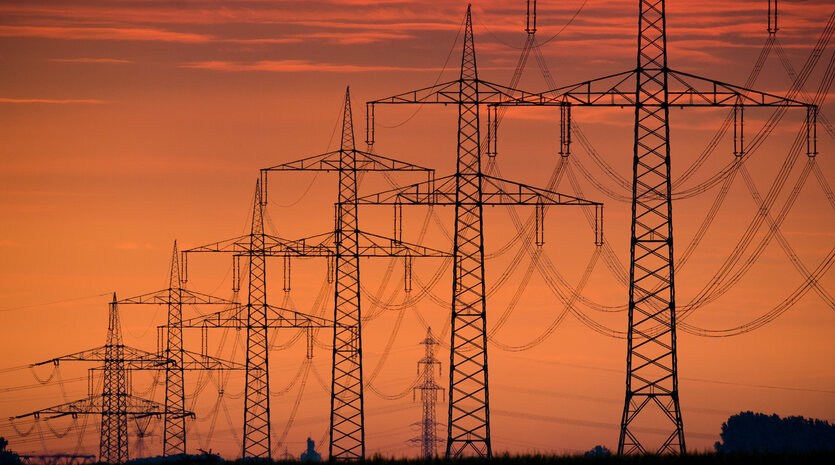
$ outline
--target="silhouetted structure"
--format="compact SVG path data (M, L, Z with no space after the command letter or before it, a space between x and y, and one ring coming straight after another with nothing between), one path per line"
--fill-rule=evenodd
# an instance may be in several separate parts
M329 455L332 460L360 460L365 458L365 434L362 367L362 341L360 285L360 257L403 257L407 272L405 279L407 289L410 282L411 259L415 257L448 257L449 253L403 242L397 216L394 237L388 238L364 232L360 229L357 202L357 175L363 172L424 172L430 180L434 174L433 170L356 149L349 89L346 89L342 125L342 136L339 150L261 169L265 204L266 196L267 176L269 172L334 171L338 173L338 195L336 206L335 229L327 233L299 240L300 247L288 248L284 253L286 268L290 257L326 256L333 259L335 294L334 318L335 326L332 354L332 376ZM290 290L287 278L289 271L285 268L285 290Z
M184 304L207 304L233 306L235 302L185 289L184 282L181 278L181 269L176 239L175 239L170 267L168 288L118 301L122 304L166 305L168 309L167 325L161 327L165 332L165 346L158 349L162 356L171 362L164 365L166 395L165 400L166 410L170 412L185 412L184 370L219 369L244 369L243 365L199 355L185 350L183 344L182 308ZM186 454L186 415L165 415L163 450L163 456ZM150 369L160 369L153 365Z
M300 459L303 462L317 462L321 461L321 455L314 450L315 443L309 436L307 439L307 449L301 454Z
M639 0L637 67L631 70L503 102L510 105L561 106L563 143L570 132L570 106L634 107L635 111L628 313L626 393L617 454L644 453L682 453L686 451L678 390L675 292L673 252L672 202L669 107L732 107L734 111L735 154L739 163L747 156L742 134L743 108L747 106L772 107L799 107L807 109L807 155L814 156L816 152L814 130L817 111L815 106L790 99L672 70L667 66L665 1L661 0ZM646 429L641 426L642 418L666 422L666 437L658 447L651 447Z
M128 461L128 417L143 417L153 415L159 416L168 414L193 416L193 413L184 411L169 412L164 405L148 400L133 396L129 392L126 373L128 366L149 368L153 366L162 369L169 361L151 353L125 346L122 337L115 292L109 307L109 319L106 345L98 348L52 359L35 365L52 363L56 365L62 361L103 361L103 387L100 395L89 394L88 398L13 417L15 418L47 416L53 418L68 415L84 415L95 414L101 417L99 461L109 464L120 464Z
M420 436L409 441L421 444L421 458L430 459L437 456L436 445L440 441L437 436L436 406L439 392L445 391L435 380L435 368L437 367L439 376L441 369L440 361L435 356L435 346L439 345L438 341L432 335L431 328L428 328L426 338L420 342L425 346L425 355L418 363L418 381L413 390L413 395L419 392L422 409L421 421L417 423L420 429Z
M367 141L370 146L374 141L374 107L379 104L439 104L456 106L458 111L458 140L456 174L359 198L358 204L381 205L447 205L455 207L455 224L452 310L448 426L446 456L473 455L491 457L487 359L485 275L484 260L483 207L495 205L526 205L535 207L537 216L537 237L541 237L542 217L545 205L595 206L598 214L598 227L602 218L602 204L490 176L482 171L482 146L479 111L481 107L509 100L516 96L530 94L478 78L471 13L469 6L466 14L461 67L458 79L367 103L368 120ZM602 232L599 227L595 242L600 243Z
M714 446L717 452L728 453L775 452L797 452L830 451L835 450L835 426L819 419L807 419L801 416L795 416L782 418L775 414L769 415L747 411L732 416L722 425L720 437L722 441L717 441Z

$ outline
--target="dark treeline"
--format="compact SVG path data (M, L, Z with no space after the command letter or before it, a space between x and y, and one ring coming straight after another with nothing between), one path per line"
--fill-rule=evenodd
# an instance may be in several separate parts
M724 453L782 452L835 451L835 426L825 421L814 419L807 419L801 416L782 418L777 415L768 415L748 411L731 416L726 423L722 424L720 437L721 441L715 443L716 452Z

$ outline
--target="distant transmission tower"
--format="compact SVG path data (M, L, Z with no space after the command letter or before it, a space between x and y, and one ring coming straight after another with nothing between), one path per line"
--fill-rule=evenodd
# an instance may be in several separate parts
M109 464L120 464L126 462L129 456L128 441L128 416L143 417L154 415L158 416L172 414L194 416L190 411L168 412L166 406L152 401L132 396L127 381L126 370L133 366L151 366L164 367L168 361L151 353L125 346L123 342L115 293L109 307L109 319L106 344L102 347L56 358L32 365L57 364L62 361L103 361L103 388L100 395L88 394L88 398L32 412L14 417L14 419L32 416L36 418L43 416L53 418L68 415L100 415L101 419L99 458L101 462Z
M183 345L182 324L182 305L218 305L233 306L235 302L185 289L181 274L181 269L177 245L175 240L171 260L168 288L118 301L122 304L166 305L168 309L168 324L161 327L161 333L166 335L164 345L160 339L159 355L169 361L163 367L153 366L149 369L164 369L166 390L165 406L167 412L185 412L185 394L184 371L207 370L244 370L242 365L185 350ZM163 456L181 455L186 453L186 415L178 414L165 415L163 450Z
M437 438L436 406L439 392L445 391L435 380L435 366L440 376L441 366L440 362L435 356L435 346L440 344L433 336L430 328L428 328L426 338L420 342L425 346L425 355L418 363L418 383L414 388L414 393L420 393L420 399L422 406L422 415L421 420L418 424L420 428L420 436L409 441L419 443L421 447L421 458L430 459L437 457L436 444L442 441Z

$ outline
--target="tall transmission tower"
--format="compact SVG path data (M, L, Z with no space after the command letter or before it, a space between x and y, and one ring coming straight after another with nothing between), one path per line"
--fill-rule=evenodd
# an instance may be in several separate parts
M164 349L160 350L160 356L170 361L164 365L166 395L165 400L166 410L170 412L185 412L185 393L184 370L243 369L242 365L193 353L184 349L182 330L182 305L217 305L234 306L236 302L185 289L181 277L181 270L177 244L175 240L171 261L168 288L134 297L120 300L119 304L167 305L168 311L167 324L162 327L166 335ZM165 415L163 450L163 456L186 454L186 415Z
M421 448L421 458L426 460L437 457L436 447L438 442L442 442L437 438L436 406L438 398L438 393L445 390L435 381L435 370L437 366L439 376L441 369L440 361L435 357L435 348L439 343L432 334L430 327L425 338L421 342L425 347L424 357L418 361L418 383L414 388L413 394L419 392L422 409L421 421L417 424L420 429L420 436L410 441L419 443Z
M272 254L286 255L290 250L303 250L327 256L328 250L298 242L289 241L267 234L264 229L262 191L259 180L256 184L250 234L186 250L183 254L203 252L224 252L233 254L233 291L238 291L240 286L240 273L238 269L241 257L248 257L249 275L247 303L204 316L182 321L182 328L228 328L247 329L247 347L242 457L271 458L269 375L269 360L268 329L277 328L317 328L334 327L333 323L325 319L272 306L267 303L266 278L266 257ZM183 282L187 281L187 258L185 262Z
M669 107L733 107L735 114L735 152L738 163L747 156L742 137L743 107L806 107L807 153L812 157L816 152L814 133L816 106L798 101L673 70L667 66L665 0L639 0L637 67L632 70L507 101L508 105L600 106L635 108L632 213L628 317L626 394L619 439L618 454L681 453L686 451L678 388L675 290L674 277L671 180L670 176ZM649 446L651 436L641 423L648 424L657 430L659 423L663 424L663 440L655 447ZM570 129L570 110L562 123Z
M397 226L392 239L363 232L359 227L357 204L357 175L361 172L411 172L426 173L431 180L433 170L356 149L351 108L350 88L345 94L341 141L339 150L269 167L262 170L262 185L266 187L269 171L337 171L339 179L334 231L300 240L303 244L314 244L309 252L297 247L286 252L286 256L322 256L322 252L334 258L335 284L334 330L329 455L333 460L361 460L365 458L365 432L363 391L360 282L360 257L404 257L406 270L410 270L410 259L417 257L448 257L449 253L402 241L402 232Z
M116 294L110 304L106 344L98 348L56 358L32 365L58 364L62 361L94 361L103 362L103 387L100 396L89 392L87 398L39 410L14 417L16 419L32 416L37 419L43 416L54 418L69 415L100 415L101 419L99 461L109 464L120 464L126 462L129 456L128 435L128 417L139 417L168 415L193 416L191 412L182 411L172 412L167 410L165 405L131 395L126 376L127 369L132 366L163 366L169 362L154 354L123 345Z
M595 239L599 245L602 238L602 204L490 176L482 172L482 151L479 108L488 105L531 94L519 90L478 79L471 12L467 7L460 74L458 79L367 103L368 120L367 143L374 143L374 107L379 104L452 104L458 108L458 140L456 174L445 177L359 198L358 204L381 205L449 205L455 207L455 224L449 399L446 457L455 457L463 455L492 456L490 432L486 332L486 308L484 270L483 206L492 205L527 205L535 207L538 219L543 215L545 205L583 205L596 207L598 230ZM537 221L537 234L540 238L543 221Z

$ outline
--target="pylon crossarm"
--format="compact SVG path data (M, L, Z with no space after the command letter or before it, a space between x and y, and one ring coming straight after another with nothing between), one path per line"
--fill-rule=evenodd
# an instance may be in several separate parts
M391 238L360 231L357 231L358 235L358 248L360 257L385 257L398 256L421 257L450 257L453 255L448 251L443 251L419 245L401 241L397 241Z
M587 200L531 186L486 175L482 175L482 205L574 205L597 206L602 207L602 203Z
M55 418L68 415L91 414L100 413L101 407L101 396L94 396L88 398L62 404L11 417L10 419L18 419L31 416L38 419L42 416L49 418ZM98 405L95 404L98 399Z
M188 249L183 251L184 254L203 252L229 252L239 254L248 254L253 252L251 249L251 235L244 235L238 237ZM264 248L270 250L270 249L291 248L303 246L303 244L298 244L299 241L285 239L280 237L267 234L263 234L264 240Z
M92 396L87 398L58 405L12 417L11 419L18 419L32 416L36 418L43 416L47 416L47 418L55 418L68 415L80 415L110 413L113 412L104 412L103 400L102 396ZM130 395L127 395L125 399L125 414L137 417L155 415L177 414L190 416L194 417L194 413L189 411L175 412L171 412L166 409L165 405L149 400Z
M181 288L176 290L180 293L176 301L172 302L171 289L164 289L117 301L118 304L158 304L162 305L175 304L183 304L190 305L201 304L199 305L209 304L234 305L236 302L226 299L194 291Z
M367 102L367 105L385 104L432 103L458 103L459 99L459 80L445 82L422 88Z
M372 194L357 197L357 203L365 205L404 205L409 204L418 205L455 205L456 193L456 178L454 175L413 184Z
M108 355L107 351L108 345L58 357L45 361L32 364L31 366L39 366L51 363L57 365L61 362L66 361L105 361ZM157 355L143 350L127 346L119 346L120 350L123 351L123 356L119 359L128 362L158 362L166 360Z
M454 104L461 103L460 86L462 79L450 81L411 91L404 92L390 97L367 102L368 105L385 104L413 104L417 103L436 104ZM467 103L495 103L506 100L519 99L523 100L533 98L537 94L478 79L465 79L468 84L475 85L478 89L476 101L467 100Z
M139 371L146 370L163 370L170 366L172 368L179 368L186 371L213 370L242 370L246 368L245 365L211 356L197 353L186 350L182 350L183 361L181 367L176 367L177 363L174 359L170 359L160 355L150 358L139 360L126 360L122 369L129 370ZM104 367L92 368L97 371L104 371Z
M356 166L352 166L352 170L359 171L416 171L435 172L432 169L396 160L375 154L352 149ZM274 171L339 171L343 157L342 151L338 150L287 163L285 163L262 169L261 172Z
M212 243L191 248L183 251L184 255L201 252L236 252L238 253L249 252L251 239L250 235L246 234L238 237L227 239Z
M322 257L330 256L335 254L335 232L329 232L294 240L265 240L263 253L267 256L283 256L287 255L297 257ZM269 238L272 236L265 236Z
M722 106L731 107L736 105L751 106L774 106L797 107L809 107L813 105L806 103L769 93L746 88L702 77L684 72L668 70L668 80L670 87L668 101L670 106ZM685 90L677 90L676 87L683 87Z
M320 317L269 305L267 305L266 328L327 328L335 326L333 321ZM185 320L181 323L183 328L246 328L248 324L247 311L245 304L210 314Z
M636 70L631 70L613 74L590 80L564 86L538 93L527 93L523 96L506 99L493 104L503 106L524 106L529 105L538 106L563 105L567 104L580 105L608 105L623 106L634 105Z
M813 105L792 99L682 72L673 70L667 70L668 84L667 105L682 107L711 107L760 106L810 107ZM628 107L636 105L635 93L638 70L631 70L561 87L536 94L527 94L523 96L503 100L494 105L507 106L555 106L567 104L581 106L607 106ZM641 102L642 106L658 106L664 104L663 99L658 99L658 103ZM644 74L653 70L644 68ZM664 70L658 69L659 74Z
M183 350L183 370L242 370L246 369L246 365L207 355L185 350Z

